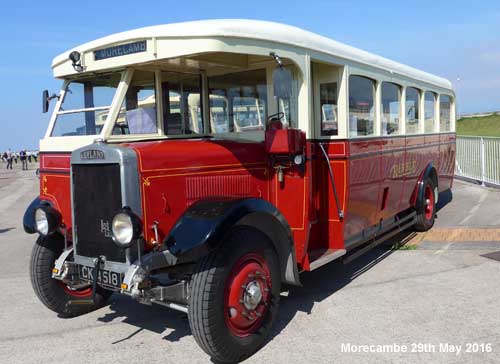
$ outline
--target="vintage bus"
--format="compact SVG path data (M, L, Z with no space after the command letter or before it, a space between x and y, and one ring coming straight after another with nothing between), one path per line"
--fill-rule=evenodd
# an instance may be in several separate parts
M148 27L112 35L81 45L53 59L53 75L64 83L59 94L49 97L45 90L43 101L46 111L50 99L57 99L46 134L40 142L40 194L25 211L24 226L26 232L39 235L34 245L30 266L33 290L48 308L67 318L100 308L113 291L128 295L145 304L157 303L186 313L197 344L216 361L231 362L247 359L265 343L277 315L282 285L300 285L300 272L311 271L337 259L352 259L404 229L428 230L433 226L438 193L452 188L455 154L455 95L450 81L294 27L270 22L243 20L211 20Z

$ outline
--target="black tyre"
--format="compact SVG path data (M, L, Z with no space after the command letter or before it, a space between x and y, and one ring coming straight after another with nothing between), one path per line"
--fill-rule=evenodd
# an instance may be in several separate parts
M431 178L427 177L424 182L424 196L421 203L422 205L418 207L420 212L417 215L415 226L415 230L422 232L430 229L434 225L435 215L435 205L436 197L435 195L436 191L435 186Z
M220 248L199 261L192 276L188 312L190 327L195 338L200 347L215 360L221 362L239 362L249 357L264 345L276 318L279 302L281 280L278 260L272 244L265 235L255 230L240 228L231 232Z
M36 294L40 300L46 307L59 314L60 317L72 317L93 311L103 305L112 293L99 287L96 294L96 303L87 303L92 297L92 291L91 287L84 288L79 290L72 289L61 281L52 278L52 271L55 261L63 251L64 243L62 236L55 235L50 237L39 237L36 242L32 250L30 265L30 274L32 286Z

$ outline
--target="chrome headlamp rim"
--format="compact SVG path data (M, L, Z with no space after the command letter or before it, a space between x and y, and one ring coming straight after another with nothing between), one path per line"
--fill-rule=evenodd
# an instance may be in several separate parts
M142 232L142 223L139 217L132 212L130 208L126 207L118 211L113 217L111 226L112 228L112 240L118 247L123 248L127 248L131 246L141 236Z

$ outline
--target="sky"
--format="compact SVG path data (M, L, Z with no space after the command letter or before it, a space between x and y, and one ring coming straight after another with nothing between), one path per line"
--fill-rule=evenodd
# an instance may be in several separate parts
M41 112L41 93L44 88L57 93L62 82L53 78L50 66L55 56L77 45L114 33L145 26L201 19L242 18L275 21L297 26L449 79L454 83L458 96L458 113L480 112L500 110L500 4L498 0L465 1L459 0L432 1L314 0L303 1L257 0L241 2L230 0L193 1L189 0L175 1L165 0L159 1L89 0L76 2L64 1L36 1L16 0L3 3L0 15L0 135L0 150L25 148L36 149L48 123L49 115Z

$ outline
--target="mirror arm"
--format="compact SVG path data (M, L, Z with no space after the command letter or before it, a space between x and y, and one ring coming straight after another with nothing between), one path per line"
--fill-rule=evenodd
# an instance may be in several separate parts
M283 68L283 63L279 55L278 55L274 52L270 52L269 55L274 58L280 68Z

